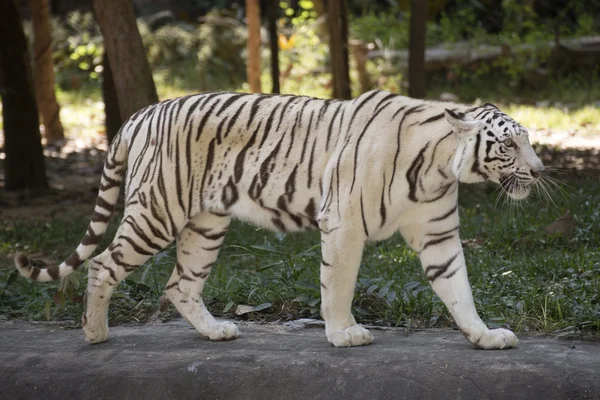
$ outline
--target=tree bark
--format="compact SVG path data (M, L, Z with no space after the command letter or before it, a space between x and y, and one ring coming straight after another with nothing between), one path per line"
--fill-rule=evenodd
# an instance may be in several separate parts
M121 120L125 121L131 115L144 107L157 102L158 98L151 71L136 23L132 2L128 0L93 0L93 4L99 26L104 39L105 50L108 56L114 80L120 112Z
M60 107L55 96L55 84L54 65L52 55L52 39L50 27L50 16L48 6L48 0L29 0L32 15L34 56L34 84L37 104L45 128L44 135L48 143L52 143L64 139L64 133L62 124L60 118Z
M277 22L277 12L279 8L279 0L269 0L267 7L269 35L269 41L271 56L271 66L272 88L272 93L280 93L279 70L279 55L278 38L276 22Z
M3 106L2 110L4 127L5 145L5 188L9 190L42 189L47 187L46 175L39 128L39 120L32 81L30 60L27 48L27 42L22 27L20 16L14 0L2 0L0 4L0 92Z
M427 10L427 0L411 0L410 7L410 21L409 44L409 66L408 70L409 80L409 96L415 98L424 98L426 93L425 76L425 44L426 32Z
M359 40L352 40L350 43L351 50L356 63L356 69L358 74L360 86L360 92L364 93L371 90L372 86L369 75L366 68L368 49L367 45L363 42Z
M330 0L328 3L328 15L330 52L333 80L333 97L341 99L350 99L351 97L349 70L348 43L347 0Z
M246 14L248 31L247 50L248 55L247 64L247 77L251 92L256 93L261 93L261 84L260 80L261 76L260 55L261 40L260 29L260 5L259 0L246 0Z
M119 130L122 124L122 120L120 115L119 104L113 76L110 64L107 56L105 53L103 57L102 90L103 98L105 106L105 125L108 142L111 143L113 139Z

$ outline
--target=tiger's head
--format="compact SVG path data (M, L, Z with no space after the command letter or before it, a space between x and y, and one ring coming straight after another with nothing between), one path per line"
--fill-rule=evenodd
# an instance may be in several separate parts
M469 109L463 113L445 109L445 118L452 126L457 138L457 148L452 167L454 173L460 182L479 182L487 180L498 183L511 198L519 200L527 197L531 190L532 185L538 181L544 166L530 144L527 130L492 104L487 103L482 106Z

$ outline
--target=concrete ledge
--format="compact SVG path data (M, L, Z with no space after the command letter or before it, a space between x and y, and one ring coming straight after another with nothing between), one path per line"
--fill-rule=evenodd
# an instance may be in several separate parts
M375 343L371 346L337 350L327 343L323 330L267 325L241 324L242 337L234 341L217 343L201 340L185 321L175 321L164 324L114 327L108 342L94 346L85 344L81 330L64 330L53 325L22 322L0 322L0 399L298 399L528 399L600 399L600 342L563 341L537 337L521 337L518 349L499 351L483 351L472 348L460 334L454 331L429 331L406 334L402 330L374 331Z

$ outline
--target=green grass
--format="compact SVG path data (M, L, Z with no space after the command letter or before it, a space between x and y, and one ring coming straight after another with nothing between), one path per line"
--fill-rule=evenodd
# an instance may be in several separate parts
M600 337L600 187L593 179L582 177L567 183L575 189L567 189L568 196L556 195L552 206L533 198L517 207L494 203L498 193L492 185L463 186L460 201L461 231L470 278L478 311L489 326L505 326L520 332L555 332L571 336ZM255 320L307 317L319 317L319 269L320 250L317 232L280 235L237 222L231 228L222 252L205 289L204 298L213 314L231 316L237 305L261 306L262 310L243 316ZM56 295L60 288L59 283L43 284L29 282L17 276L8 257L14 250L46 251L53 260L61 260L76 246L87 225L86 218L75 221L57 220L48 223L0 222L0 318L47 319L79 319L82 309L81 298L86 282L85 274L76 272L63 288L65 295ZM448 312L426 281L416 254L406 246L400 237L396 236L386 241L368 246L365 252L354 299L354 313L359 321L387 326L424 327L450 326L452 322ZM134 321L142 322L154 317L168 318L174 311L158 314L159 297L174 265L174 253L172 245L138 270L119 285L111 303L110 324ZM543 228L569 209L579 224L571 235L551 237L543 233ZM108 242L116 227L114 222L103 244Z

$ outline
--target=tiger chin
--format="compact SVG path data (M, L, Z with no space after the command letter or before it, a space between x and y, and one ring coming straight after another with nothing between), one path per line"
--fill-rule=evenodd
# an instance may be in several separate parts
M432 287L449 310L460 330L475 347L490 349L514 348L519 340L507 329L489 329L478 316L473 300L459 234L458 183L495 182L515 200L526 196L544 168L528 141L528 131L492 104L472 107L457 104L421 101L382 91L370 91L351 101L327 100L299 96L228 93L205 93L161 102L140 110L126 121L110 146L102 175L98 197L87 232L74 252L60 266L47 266L18 253L14 260L22 276L42 282L64 278L89 259L83 328L88 343L104 342L108 336L107 314L110 297L117 284L172 241L177 242L177 261L164 291L167 298L203 338L215 341L234 339L240 334L235 323L216 320L205 307L201 295L233 217L270 229L285 232L318 229L321 234L321 295L326 337L336 348L370 344L374 336L355 321L350 308L365 242L383 240L399 231L412 249L418 253L425 274ZM105 232L124 180L124 214L112 243L101 253L91 258Z

